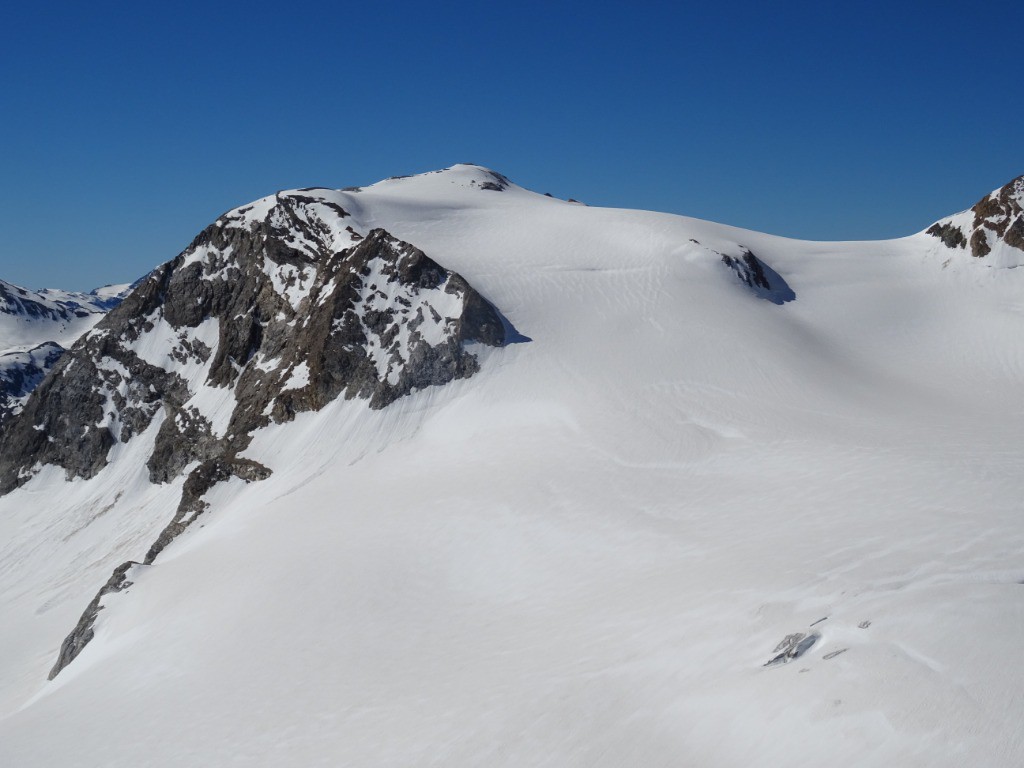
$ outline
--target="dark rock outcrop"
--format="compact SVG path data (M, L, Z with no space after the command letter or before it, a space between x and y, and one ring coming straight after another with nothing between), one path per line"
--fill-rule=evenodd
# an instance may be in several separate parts
M140 564L133 561L127 561L116 568L110 577L86 608L75 627L63 641L56 662L49 672L48 679L53 680L58 673L74 660L89 642L93 639L95 622L102 607L101 603L104 596L127 589L133 584L128 578L128 573L131 568Z
M734 272L737 277L759 297L777 304L783 304L795 299L796 295L783 278L769 266L755 256L749 249L744 248L738 257L721 253L722 262Z
M971 254L979 259L990 255L998 242L1024 252L1024 176L1021 176L981 199L969 210L940 221L928 228L926 232L938 238L949 248L965 249L969 246Z
M173 519L162 531L145 556L144 564L151 565L163 549L185 530L196 518L208 509L209 505L203 498L206 492L219 483L235 478L240 479L247 483L265 479L271 475L271 470L257 462L232 456L223 456L203 462L190 473L184 485L181 500Z
M468 341L500 347L505 341L507 321L460 276L445 269L414 246L398 241L380 228L360 235L347 223L348 215L338 204L304 194L278 195L266 215L251 220L249 207L227 214L202 232L183 253L154 272L67 353L7 429L0 451L0 494L26 482L35 466L52 464L63 467L69 477L91 478L106 465L108 449L145 431L160 412L164 414L148 464L152 482L169 482L189 465L244 450L254 430L273 421L286 421L301 411L316 410L340 396L365 399L379 409L411 391L472 375L479 364L465 346ZM195 401L196 387L185 380L198 369L205 374L201 387L229 390L233 403L226 429L217 430ZM167 346L154 358L154 334ZM341 231L348 247L334 250Z
M142 559L147 566L207 508L204 495L217 484L237 477L249 483L267 478L272 470L242 456L257 429L322 407L340 397L364 399L377 410L416 390L471 376L480 368L470 343L494 346L525 340L465 279L382 229L360 230L332 192L308 189L277 195L225 214L207 228L176 258L154 271L55 363L51 374L30 394L22 412L8 422L0 448L0 493L6 493L28 481L42 464L62 467L69 478L91 478L105 468L111 447L132 441L158 422L146 466L152 483L167 483L187 473L177 511ZM103 596L125 589L133 560L118 567L65 640L51 678L74 659L91 638ZM487 183L503 189L509 182L496 173Z
M748 250L744 250L740 257L735 257L723 254L722 259L724 263L735 271L740 280L750 287L768 290L772 288L766 276L761 262Z
M122 591L133 585L128 576L132 568L150 566L162 550L188 527L209 506L201 497L217 483L236 477L248 482L265 479L271 474L270 470L258 463L247 459L222 458L205 462L192 471L185 483L181 501L173 519L164 529L150 548L143 562L128 561L119 565L86 608L73 629L62 642L58 657L48 676L51 680L73 661L94 637L94 627L105 596Z
M947 222L948 223L937 223L930 227L926 232L937 237L949 248L962 248L966 247L967 241L961 229Z

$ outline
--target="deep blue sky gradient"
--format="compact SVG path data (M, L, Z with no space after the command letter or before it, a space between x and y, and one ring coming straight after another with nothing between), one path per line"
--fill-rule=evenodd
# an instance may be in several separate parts
M975 9L968 3L601 3L469 2L199 3L184 1L152 8L122 3L20 3L7 8L0 27L0 135L4 179L0 211L0 278L29 287L54 286L77 289L131 280L180 252L198 231L225 210L285 187L357 185L468 161L490 166L530 189L601 205L668 211L811 240L905 236L961 208L1024 171L1024 111L1019 70L1024 4L995 2Z

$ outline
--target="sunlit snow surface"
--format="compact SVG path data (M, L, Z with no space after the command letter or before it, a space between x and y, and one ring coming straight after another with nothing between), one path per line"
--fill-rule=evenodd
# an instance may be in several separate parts
M518 189L486 190L483 170L459 167L331 196L364 229L381 226L467 279L533 342L481 351L480 373L403 398L379 412L346 400L259 432L246 454L274 470L265 482L220 484L206 497L213 507L121 593L106 597L94 640L54 682L45 682L61 641L116 564L141 557L175 509L181 485L151 486L144 463L161 417L138 440L115 447L110 466L93 480L68 482L50 467L0 502L0 766L1015 766L1024 764L1024 665L1018 663L1024 630L1024 400L1024 270L991 268L924 235L877 243L802 243L676 216L573 205ZM782 305L759 299L712 253L737 253L747 247L785 279L797 298ZM787 634L820 633L805 654L784 665L763 667ZM211 393L202 410L215 421L221 404Z
M130 286L126 284L105 286L88 293L71 292L52 289L37 291L25 289L0 280L0 352L22 351L46 342L56 342L67 348L80 336L94 326L105 313L119 302Z

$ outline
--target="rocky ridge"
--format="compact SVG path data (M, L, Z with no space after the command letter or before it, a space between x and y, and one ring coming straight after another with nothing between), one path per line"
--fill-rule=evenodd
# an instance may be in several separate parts
M1024 176L1020 176L981 199L972 208L936 222L925 232L936 237L948 248L968 251L976 258L988 257L998 250L1012 252L1014 257L1024 257Z
M377 410L414 391L473 375L480 367L471 345L499 347L518 338L504 317L463 278L382 229L367 229L345 210L345 193L317 188L279 193L226 213L200 233L179 256L155 270L62 357L5 427L0 453L0 494L23 485L45 465L62 467L68 478L92 478L106 467L110 450L149 431L154 443L146 464L152 483L165 483L187 474L177 512L141 562L148 564L207 507L202 496L217 483L236 477L250 483L267 477L272 470L240 456L259 427L292 420L298 412L317 410L340 397L363 400ZM119 567L97 595L63 645L51 677L72 661L92 636L92 626L103 596L122 589L131 561Z
M472 376L480 367L471 345L501 346L524 338L464 278L438 264L417 247L359 219L358 188L340 191L310 188L275 194L226 213L200 233L181 254L149 275L58 362L6 428L0 451L0 495L27 483L45 464L61 467L69 478L91 478L103 471L112 448L148 434L153 443L146 462L150 482L163 484L185 476L177 511L142 558L123 563L99 591L63 644L50 677L57 675L88 644L104 596L127 588L132 567L153 565L162 550L206 511L205 493L231 478L254 483L269 476L272 469L242 456L257 429L322 408L339 397L362 400L377 410L416 390ZM782 277L744 245L710 247L692 240L759 297L780 305L796 298ZM488 171L468 185L483 192L504 192L511 182ZM1017 225L994 216L985 220L1012 234ZM1019 184L1013 196L997 198L1012 208L1020 193Z

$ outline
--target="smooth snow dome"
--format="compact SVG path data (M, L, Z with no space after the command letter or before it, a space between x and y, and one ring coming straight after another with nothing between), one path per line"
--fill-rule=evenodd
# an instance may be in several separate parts
M363 228L381 227L466 279L531 341L478 351L481 370L471 377L420 390L381 409L342 399L259 431L243 455L274 470L263 482L223 482L206 495L209 509L149 566L132 569L130 588L104 598L93 641L52 683L46 680L62 640L116 564L141 558L178 505L183 476L166 485L150 484L145 464L163 416L132 442L114 447L107 467L91 480L73 480L49 466L0 502L0 765L11 766L860 766L1015 766L1024 764L1024 667L1017 662L1024 626L1024 527L1021 523L1024 453L1024 270L993 267L924 233L892 241L828 243L794 241L674 215L582 206L528 192L474 165L385 182L355 191L302 191L340 205ZM785 301L765 300L721 260L753 253L789 288ZM198 396L211 421L227 406L212 386ZM157 324L146 355L156 359L172 334ZM200 326L204 340L216 347L216 329ZM311 375L296 367L293 386Z

